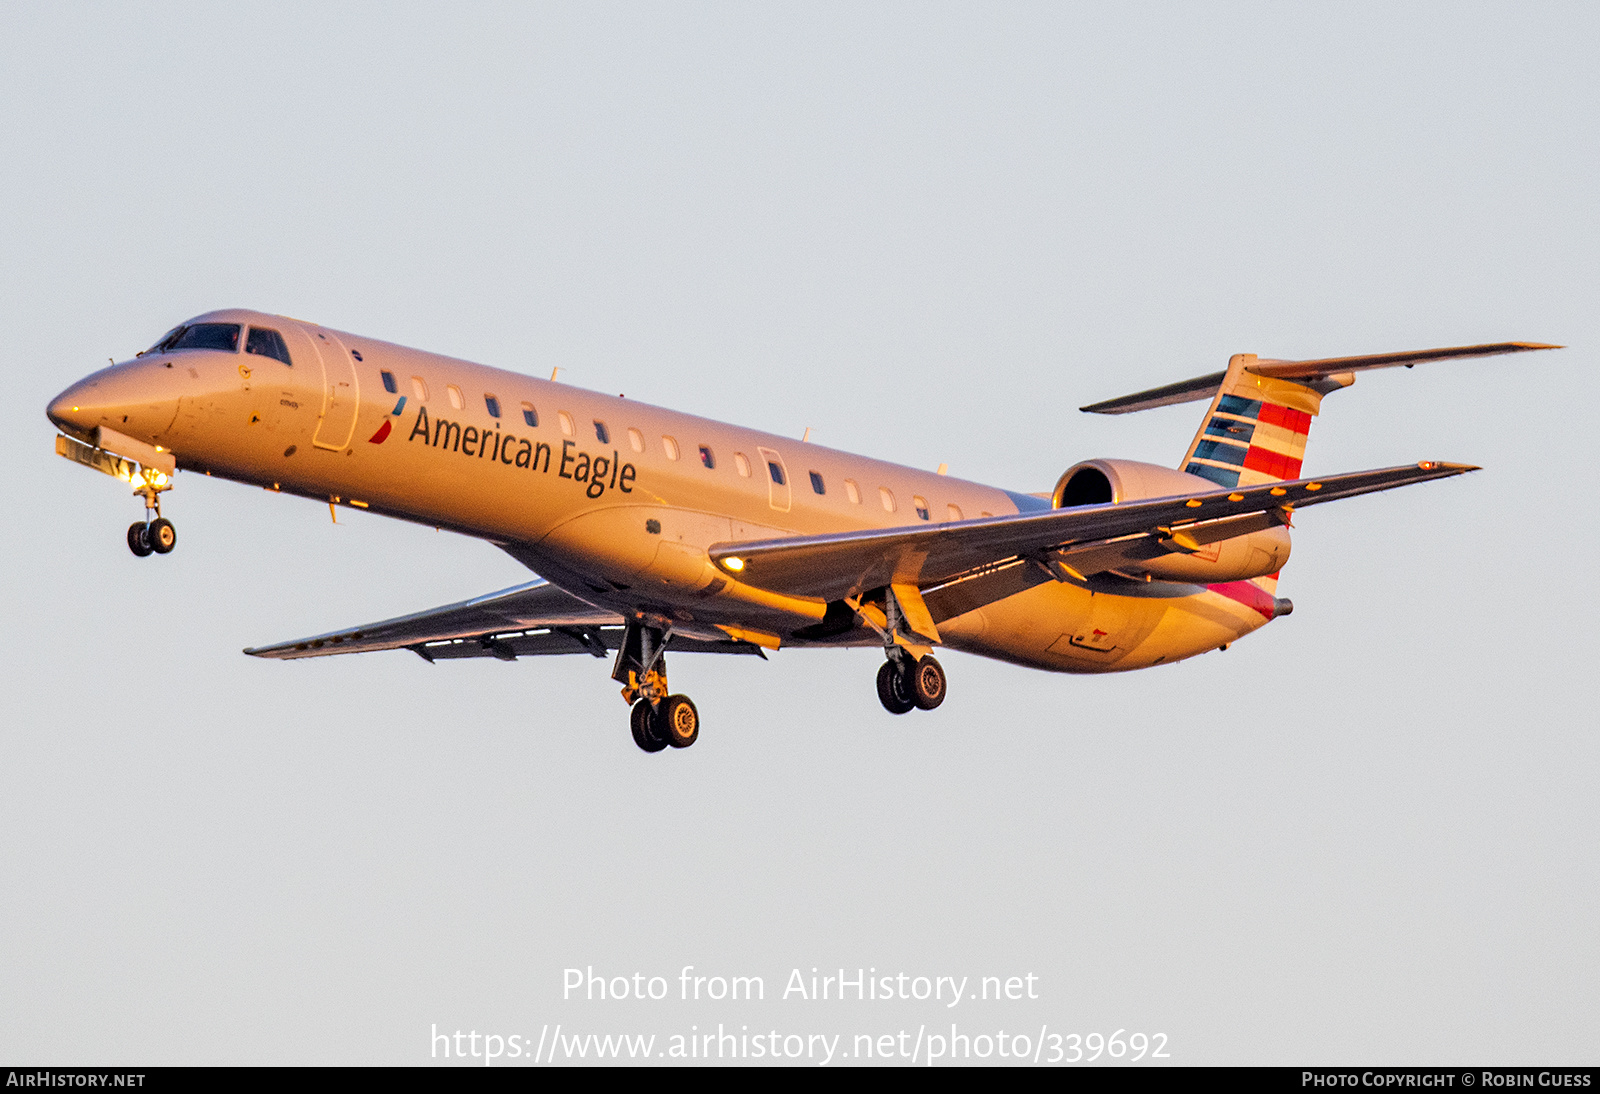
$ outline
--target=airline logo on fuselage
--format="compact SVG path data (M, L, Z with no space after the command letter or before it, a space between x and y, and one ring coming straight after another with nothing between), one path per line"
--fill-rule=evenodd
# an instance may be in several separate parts
M438 418L430 420L425 406L419 406L417 418L408 437L408 443L420 439L424 445L460 454L470 458L495 460L505 465L550 474L553 453L549 444L526 439L495 429L483 429ZM593 456L577 448L577 441L563 440L560 456L554 460L558 477L585 484L585 494L591 498L598 498L611 489L631 494L637 474L634 464L621 462L618 452ZM388 434L388 419L371 441L379 444Z

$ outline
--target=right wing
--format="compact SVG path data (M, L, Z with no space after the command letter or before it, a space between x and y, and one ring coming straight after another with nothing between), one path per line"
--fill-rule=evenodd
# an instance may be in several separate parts
M428 660L485 657L513 660L519 656L582 653L603 657L620 646L625 622L619 614L589 604L542 579L483 596L367 625L245 650L249 655L280 660L404 648ZM675 651L759 654L759 647L741 641L708 639L674 634L667 648Z
M913 585L924 590L973 577L1012 563L1034 561L1067 567L1081 575L1107 571L1172 551L1189 549L1286 522L1289 511L1310 505L1474 471L1471 465L1427 462L1412 465L1229 489L1202 490L1189 495L1066 508L949 523L713 545L711 560L738 580L776 593L832 601L891 585Z

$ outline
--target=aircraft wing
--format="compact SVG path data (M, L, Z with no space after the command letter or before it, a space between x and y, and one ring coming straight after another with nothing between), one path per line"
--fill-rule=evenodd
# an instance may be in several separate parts
M1063 566L1080 576L1114 569L1176 549L1188 549L1287 522L1290 511L1309 505L1478 470L1471 465L1425 462L1414 465L1265 484L1232 490L1219 489L1182 496L1078 507L942 524L714 545L709 552L713 561L739 580L773 592L835 600L894 584L911 584L925 590L989 572L1011 563L1037 561L1044 567Z
M620 615L589 604L541 579L479 597L387 620L267 646L245 649L245 654L278 660L406 648L429 660L487 656L508 660L525 656L587 652L601 658L620 646L624 622ZM691 652L759 653L758 647L742 642L673 634L668 649Z

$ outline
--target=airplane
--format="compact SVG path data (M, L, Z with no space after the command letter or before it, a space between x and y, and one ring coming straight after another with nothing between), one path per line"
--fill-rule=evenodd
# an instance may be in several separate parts
M127 530L128 548L141 558L173 551L177 532L160 508L178 470L211 475L325 502L407 520L489 541L529 568L537 579L459 603L243 651L276 660L405 648L427 661L581 653L612 660L636 745L647 753L694 745L701 726L696 705L668 687L666 651L758 655L785 647L881 647L886 657L875 678L879 702L894 715L939 707L948 681L932 651L943 647L1057 673L1117 672L1168 664L1227 646L1294 608L1276 593L1294 513L1306 506L1478 470L1440 461L1315 477L1300 476L1307 435L1324 398L1369 370L1562 347L1525 341L1296 362L1234 354L1223 371L1080 408L1109 415L1204 399L1208 408L1177 467L1098 457L1069 466L1049 493L1019 493L721 422L249 309L208 312L178 325L147 350L83 378L48 404L59 454L131 484L146 513Z

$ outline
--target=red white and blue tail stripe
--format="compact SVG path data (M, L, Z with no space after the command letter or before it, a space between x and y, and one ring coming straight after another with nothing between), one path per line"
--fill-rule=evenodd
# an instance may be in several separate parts
M1311 421L1320 408L1322 389L1334 386L1323 382L1314 387L1293 381L1266 377L1247 371L1256 359L1250 355L1236 355L1218 388L1203 424L1185 456L1182 469L1230 488L1299 478Z

